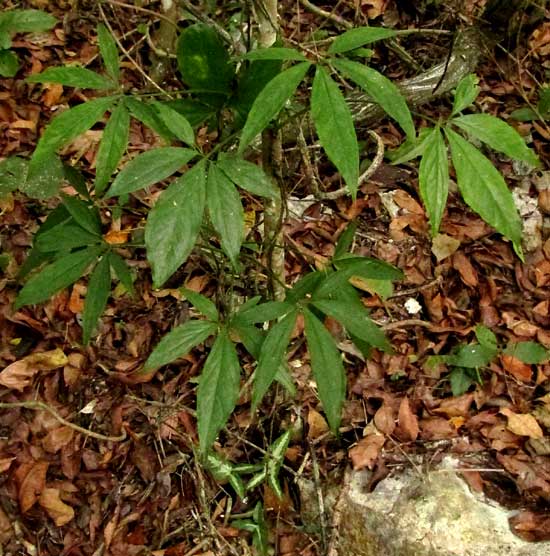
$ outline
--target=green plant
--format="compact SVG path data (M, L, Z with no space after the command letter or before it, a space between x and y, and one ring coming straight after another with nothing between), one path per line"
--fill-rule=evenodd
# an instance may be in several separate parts
M534 108L529 106L520 108L513 111L510 115L510 117L518 121L533 121L542 119L544 120L550 118L550 86L544 86L539 89L539 98Z
M46 31L52 28L57 22L56 18L49 14L40 10L25 9L15 9L0 13L0 77L14 77L19 69L19 60L16 54L11 50L12 44L11 38L14 33L30 33Z

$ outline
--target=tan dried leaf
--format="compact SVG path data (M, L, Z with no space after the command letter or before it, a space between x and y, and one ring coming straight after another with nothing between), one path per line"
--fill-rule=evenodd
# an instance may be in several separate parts
M460 275L463 282L467 285L475 288L478 284L478 277L476 271L466 256L461 252L459 251L453 254L452 262L453 268L458 271Z
M48 434L42 441L43 448L50 453L56 453L66 445L70 443L73 438L75 430L67 426L63 426L52 430Z
M322 415L314 409L310 409L308 413L307 419L308 427L308 431L307 435L308 439L314 440L326 433L329 429L328 425L326 421Z
M445 234L437 234L432 241L432 246L431 250L438 262L439 262L450 256L457 251L460 246L460 241L457 239Z
M499 412L506 416L508 420L507 427L511 432L519 436L527 436L531 438L538 439L543 438L544 434L540 426L534 416L530 414L517 414L508 408L504 408Z
M18 496L20 509L22 513L26 512L35 504L45 487L46 481L46 474L49 466L48 462L42 461L38 461L27 471L21 482Z
M416 441L419 433L419 428L418 419L411 409L409 399L406 397L401 400L398 415L398 419L400 432L405 436L404 440Z
M45 488L40 496L39 503L46 511L49 516L54 520L55 525L59 527L64 525L71 521L74 517L74 509L60 499L60 490L56 488Z
M360 440L354 447L349 450L349 454L354 470L359 470L364 468L373 469L375 463L385 441L385 437L380 434L371 434Z
M394 432L396 425L395 421L395 417L392 409L389 404L384 404L376 411L374 418L374 422L379 431L386 435L390 435Z

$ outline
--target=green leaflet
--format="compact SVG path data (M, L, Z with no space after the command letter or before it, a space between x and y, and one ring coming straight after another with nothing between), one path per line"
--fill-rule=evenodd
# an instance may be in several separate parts
M338 59L333 62L334 67L352 80L364 90L376 103L380 105L389 116L399 123L407 135L409 139L414 140L416 135L414 125L410 111L405 100L397 86L384 76L375 70L358 62L342 59Z
M111 280L109 255L105 254L101 259L91 274L89 281L82 318L83 342L84 345L88 344L90 340L98 321L106 306L110 292Z
M162 194L148 216L145 231L145 241L147 249L147 256L152 268L154 285L159 288L187 258L193 249L202 224L206 195L205 161L201 161L173 183Z
M170 131L181 141L193 147L195 143L195 138L193 128L187 119L179 112L168 106L157 101L153 101L152 105L156 111L159 118Z
M99 214L95 207L91 208L88 204L78 198L78 197L62 194L62 203L78 225L87 231L98 236L101 236L101 222Z
M252 399L252 408L256 408L271 385L280 366L284 362L286 351L297 317L297 311L295 310L289 313L273 326L265 338L261 347L258 365L255 372Z
M11 156L0 162L0 197L5 196L19 187L21 183L25 182L28 169L28 161L22 157L16 156Z
M492 349L496 352L498 348L497 339L493 332L488 328L480 324L478 324L475 329L475 334L479 344L488 349Z
M352 221L347 226L338 238L337 242L335 246L333 257L334 260L337 260L348 255L352 248L354 238L357 227L357 222Z
M140 154L133 159L119 172L112 185L105 195L106 198L123 195L152 185L165 179L170 176L196 156L197 152L190 149L175 147L159 147Z
M480 89L478 85L479 79L475 74L469 74L461 80L456 88L451 116L455 115L463 110L473 104L479 93Z
M70 222L60 224L40 235L36 240L36 247L43 253L68 251L75 248L92 245L96 245L102 243L102 238L98 235L90 232L76 224Z
M20 183L19 187L20 191L33 198L45 199L56 195L65 177L64 167L58 156L52 152L47 152L42 155L40 159L35 159L33 154L33 157L29 163L25 181Z
M203 295L183 287L180 290L186 298L197 310L205 316L211 321L214 322L218 321L219 316L218 311L214 303L209 299Z
M35 165L39 166L45 158L89 129L102 118L104 114L115 102L115 97L104 97L85 102L61 113L54 118L48 125L39 141L31 161L31 166Z
M88 266L98 258L105 249L103 246L92 246L63 257L50 264L37 274L31 277L19 293L14 307L17 309L25 305L40 303L48 299L58 291L68 286L80 278L84 273Z
M446 361L451 365L458 367L473 368L485 367L492 361L497 354L497 350L496 347L489 347L474 343L462 346L455 352L457 353L445 357Z
M311 93L311 113L320 142L329 158L340 172L353 197L355 197L358 188L359 170L359 152L352 115L338 86L330 77L326 70L321 66L317 66Z
M435 127L431 132L425 144L425 148L420 162L419 171L419 184L420 194L427 211L429 218L432 236L434 236L438 233L446 205L448 193L449 180L448 159L447 149L439 127Z
M258 95L251 107L241 135L238 152L242 153L249 144L260 133L267 127L271 120L275 118L287 101L293 94L302 80L303 80L311 64L308 62L302 62L280 73L270 81L267 84Z
M391 29L375 27L361 27L353 29L347 31L337 37L329 48L328 52L334 54L346 52L377 41L393 37L397 35L397 32Z
M103 23L100 23L97 28L99 48L102 59L108 74L115 83L119 81L120 77L120 70L118 50L115 39L107 28Z
M207 359L201 374L197 395L198 432L201 452L205 454L214 442L220 430L226 423L236 405L239 393L240 377L240 366L235 347L229 338L226 330L222 329L218 335Z
M49 68L40 73L29 76L26 81L30 83L58 83L67 86L88 89L106 90L114 88L115 84L109 79L95 72L82 67L72 66L56 67Z
M132 296L136 295L135 294L133 282L133 278L130 270L124 259L114 252L110 252L109 257L111 266L116 276L120 281L128 293Z
M17 56L10 50L2 49L0 52L0 76L10 78L15 76L19 68L19 61Z
M346 378L341 356L331 335L320 320L307 309L303 310L305 322L305 334L310 355L312 370L317 384L319 396L332 431L337 435L341 418L341 414L346 392Z
M123 155L128 144L130 123L130 115L123 101L120 101L112 111L103 133L96 160L96 167L95 188L96 196L101 196L105 190L113 173L116 169Z
M267 468L267 477L268 483L279 499L283 499L283 492L279 480L279 472L284 460L285 454L289 444L291 436L291 431L287 430L270 445L268 453Z
M159 118L156 112L150 104L141 101L130 96L126 96L124 99L125 104L133 116L164 139L170 142L174 139L173 135Z
M14 9L0 14L0 30L12 33L40 32L49 30L57 24L57 19L53 16L41 10L29 9Z
M213 162L208 168L207 193L207 205L211 223L220 237L222 248L235 268L238 266L238 258L244 234L244 217L242 205L239 194L234 185L229 179Z
M301 62L308 61L304 55L298 51L292 48L278 47L272 47L268 48L261 48L247 53L241 58L248 60L270 60L293 61L299 61Z
M239 312L237 318L240 323L249 324L264 323L278 318L286 314L292 310L294 306L292 303L284 302L271 301L260 304Z
M169 333L164 336L145 362L144 368L144 372L149 372L169 363L187 354L192 349L199 344L203 342L210 336L216 332L217 325L208 321L198 320L191 320L172 329Z
M515 129L502 120L488 114L471 114L454 118L450 122L477 139L485 143L490 147L495 150L503 153L511 158L527 162L534 166L540 166L540 162L538 158L532 150L528 148L523 138L517 133Z
M466 203L488 223L513 242L515 251L521 258L521 222L511 194L502 176L484 155L459 135L446 127L445 132L451 148L452 161L456 171L458 187Z
M508 344L503 352L506 355L512 356L527 364L540 364L547 361L550 357L550 351L546 349L539 343L531 341L527 341L523 342L513 343Z
M266 174L262 168L257 165L237 157L226 155L220 155L217 165L229 178L233 183L255 195L271 198L275 198L280 194L272 179Z

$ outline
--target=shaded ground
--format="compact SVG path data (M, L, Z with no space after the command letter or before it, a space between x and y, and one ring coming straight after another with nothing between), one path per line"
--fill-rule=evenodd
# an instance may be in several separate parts
M1 200L2 255L9 254L0 283L0 357L3 368L21 359L11 382L0 387L0 402L43 402L66 421L115 440L95 438L64 423L41 407L3 409L0 425L0 540L5 554L78 555L121 555L250 554L250 534L234 527L234 517L246 516L262 498L277 554L321 555L330 532L326 518L303 525L295 479L298 474L317 482L338 481L347 464L374 469L376 481L420 453L428 466L449 452L461 455L464 464L479 470L467 474L471 486L519 510L515 529L530 541L549 537L550 453L546 426L550 426L549 364L528 365L510 356L501 356L481 372L482 384L472 384L462 396L452 396L447 367L426 365L428 356L447 353L458 344L472 341L477 323L491 328L502 344L531 339L550 347L550 242L546 226L523 264L514 256L511 245L495 234L452 193L436 247L431 244L427 221L417 193L416 162L397 168L384 163L353 202L347 197L312 205L301 215L291 214L285 224L288 283L331 255L336 240L350 218L358 218L355 252L389 261L405 271L405 279L385 301L358 282L373 317L386 328L396 354L375 353L366 363L351 349L338 325L327 322L346 353L348 392L340 440L328 433L310 376L308 356L299 340L293 344L289 359L299 391L293 400L276 390L255 416L244 396L215 449L235 463L258 462L265 449L289 424L304 423L290 443L282 475L286 495L280 502L266 485L260 487L244 500L236 499L229 485L219 485L193 458L196 435L194 413L196 380L209 346L202 347L150 377L136 379L134 375L160 337L193 311L177 289L183 284L210 297L216 294L217 276L194 256L163 290L153 291L143 250L120 249L135 271L137 296L133 299L120 288L112 295L98 335L89 348L81 348L79 323L86 278L41 306L12 310L18 287L15 276L32 242L32 234L57 199L41 203L18 194ZM90 93L63 87L24 84L23 77L52 65L77 61L94 68L98 61L94 34L99 12L35 2L46 6L63 21L52 33L17 37L14 46L25 64L15 79L0 80L0 156L31 154L41 131L56 109L92 98ZM484 111L507 118L511 111L536 99L538 84L547 79L550 38L550 15L512 53L497 51L478 71L482 93L476 104ZM450 8L400 11L390 3L370 2L375 24L453 29L457 23L475 22L476 5L465 6L460 16ZM143 217L162 189L154 188L133 200L130 211L117 221L105 207L104 230L111 238L134 237L143 230ZM527 175L506 159L493 159L512 187L522 187L538 211L550 212L546 172ZM301 42L315 26L334 31L336 25L289 2L281 10L285 37ZM402 43L421 66L427 67L448 53L449 38L413 36ZM96 125L62 153L90 175L102 128ZM296 148L284 152L290 198L303 199L312 179ZM153 15L114 5L104 9L115 30L122 35L154 21ZM543 121L517 124L547 168L550 131ZM373 64L394 79L414 74L414 70L386 46L379 46ZM143 151L161 140L134 121L131 128L130 151ZM340 179L314 148L322 188L338 189ZM385 120L376 129L388 149L398 145L403 137ZM124 66L128 87L143 88L142 77L128 61ZM422 109L424 115L436 119L451 108L446 100ZM365 23L368 14L344 4L338 15ZM147 69L150 46L144 39L134 58ZM252 223L261 220L261 207L250 198L247 203ZM244 296L264 287L259 277L254 285L236 284ZM232 6L216 14L220 21L239 9ZM254 364L243 355L244 372L249 376ZM419 303L419 313L409 310L411 298ZM542 437L534 430L532 421L544 431ZM519 426L509 415L521 415Z

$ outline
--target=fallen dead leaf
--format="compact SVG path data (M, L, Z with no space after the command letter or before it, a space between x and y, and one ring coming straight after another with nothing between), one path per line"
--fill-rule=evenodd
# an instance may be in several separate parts
M475 288L478 284L478 278L477 273L467 257L461 252L459 251L453 254L452 261L453 268L458 271L460 275L463 282L467 285Z
M519 380L526 382L530 382L532 379L532 370L531 365L527 364L516 358L510 355L502 354L500 357L501 363L504 370Z
M72 441L75 431L71 428L67 426L63 426L58 428L51 430L42 441L42 445L46 452L52 453L56 453Z
M406 396L401 401L398 414L399 432L399 437L406 441L416 441L419 433L418 417L412 412L409 400Z
M74 517L74 509L60 499L60 490L56 488L44 488L39 499L39 504L45 509L49 516L53 519L56 526L60 527L71 521Z
M46 474L50 463L43 461L37 461L34 465L30 466L21 482L18 496L20 509L22 513L26 512L35 504L45 487L46 481Z
M374 418L374 422L378 430L384 434L390 435L394 432L396 425L395 421L395 417L392 409L389 404L383 404L376 412Z
M8 543L14 536L14 532L11 523L11 521L2 508L0 506L0 545L4 545Z
M329 430L328 424L322 415L314 409L310 409L307 417L308 429L307 438L311 440L315 440L324 434Z
M108 243L113 245L126 243L131 232L127 230L111 230L103 236L104 240Z
M374 433L376 434L371 434L362 439L353 447L349 450L349 454L354 470L359 470L365 468L372 470L386 438L381 434Z
M438 262L439 262L447 258L457 251L460 246L460 241L457 239L445 234L437 234L432 241L432 246L431 250L435 257Z
M533 415L529 414L517 414L508 408L504 408L499 412L508 418L507 428L513 433L519 436L527 436L531 438L538 439L542 438L544 435L542 429Z

